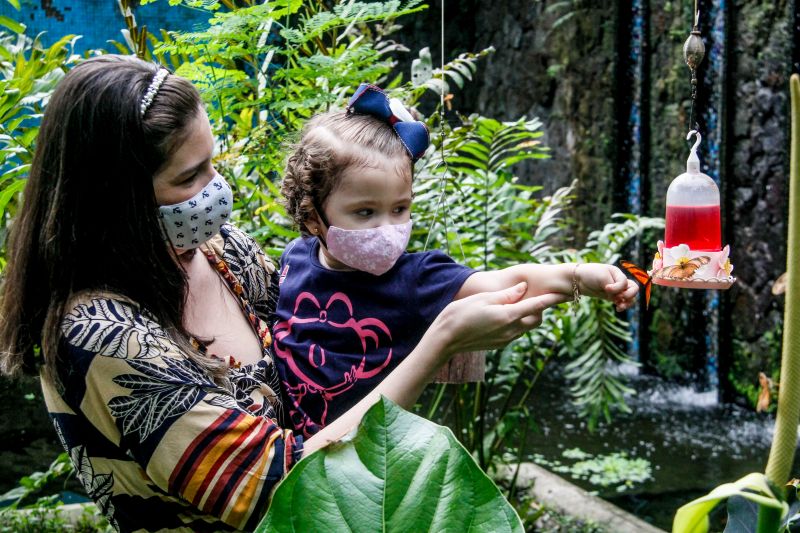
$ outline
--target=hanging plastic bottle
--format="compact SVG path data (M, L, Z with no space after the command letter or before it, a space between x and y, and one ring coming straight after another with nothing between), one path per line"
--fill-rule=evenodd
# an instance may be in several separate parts
M666 202L665 247L670 248L684 244L694 251L721 251L721 231L720 192L714 180L700 171L700 162L696 152L702 138L698 131L692 130L687 134L687 141L694 134L696 139L687 162L686 172L675 178L668 188Z

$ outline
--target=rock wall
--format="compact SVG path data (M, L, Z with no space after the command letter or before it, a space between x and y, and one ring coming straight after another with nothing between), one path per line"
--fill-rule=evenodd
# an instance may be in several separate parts
M711 161L718 157L723 206L724 240L731 244L739 283L715 301L699 291L656 290L655 309L641 319L642 351L649 370L695 383L705 370L709 350L717 351L722 389L727 399L755 392L758 371L777 373L783 308L782 298L771 295L771 283L785 270L788 167L788 75L799 46L792 23L796 9L791 1L701 0L701 27L708 52L699 74L711 80L700 86L698 115L701 130L713 127L720 145L701 156ZM589 230L602 226L619 206L626 184L625 137L632 96L627 76L632 2L576 1L565 7L561 2L510 0L489 3L472 0L446 4L446 51L449 58L457 52L493 46L498 50L484 62L474 83L455 97L459 109L504 119L537 116L544 121L545 141L554 157L516 169L525 182L544 185L548 192L577 178L578 244ZM642 111L642 215L663 216L666 190L671 180L685 169L690 103L689 73L681 53L692 19L690 2L645 2L644 72L640 72ZM438 56L440 0L401 34L399 40L412 47L412 54L427 44ZM702 18L702 13L723 9L726 31L713 36L711 22ZM713 45L723 62L719 76L711 76L709 58ZM713 118L704 112L713 105Z
M760 371L777 376L784 299L770 293L774 280L786 270L786 249L788 204L788 167L789 113L788 80L792 68L791 59L798 45L793 34L794 5L787 0L768 2L752 2L739 0L734 3L734 39L732 43L730 86L731 124L728 142L730 165L725 192L727 236L732 244L739 281L729 295L731 346L731 377L738 389L744 392Z

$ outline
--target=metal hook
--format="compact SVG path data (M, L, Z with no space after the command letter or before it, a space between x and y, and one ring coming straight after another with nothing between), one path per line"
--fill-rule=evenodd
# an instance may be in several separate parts
M694 144L691 149L692 151L696 151L698 148L701 142L702 138L700 133L696 130L692 130L686 135L686 140L690 139L692 135L696 135L696 139Z

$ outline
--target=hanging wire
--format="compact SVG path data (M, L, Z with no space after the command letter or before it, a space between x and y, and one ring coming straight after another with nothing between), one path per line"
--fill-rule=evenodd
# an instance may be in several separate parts
M449 174L448 167L445 157L444 143L446 134L444 127L445 116L444 111L445 99L444 88L446 85L444 69L445 45L445 0L441 0L440 33L440 73L442 83L440 87L440 104L438 112L439 117L440 155L440 163L436 166L442 168L442 189L435 208L432 220L432 227L436 220L440 209L442 209L445 241L446 246L449 252L449 237L447 223L447 208L444 202L446 194L447 184L447 178ZM422 250L427 250L432 232L429 230Z

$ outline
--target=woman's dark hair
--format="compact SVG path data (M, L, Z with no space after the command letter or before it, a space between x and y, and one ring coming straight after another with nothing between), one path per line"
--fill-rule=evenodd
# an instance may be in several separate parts
M40 346L46 377L58 381L56 369L61 335L60 326L71 298L81 292L110 292L130 299L152 315L179 346L214 375L220 365L192 350L189 336L181 323L187 290L187 277L162 232L152 178L188 135L188 126L202 111L202 99L189 81L169 74L144 115L140 116L140 103L159 66L128 56L104 55L87 60L71 70L57 86L44 112L22 205L11 228L4 284L0 293L0 370L7 375L37 372L41 364L35 360L35 352Z

